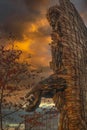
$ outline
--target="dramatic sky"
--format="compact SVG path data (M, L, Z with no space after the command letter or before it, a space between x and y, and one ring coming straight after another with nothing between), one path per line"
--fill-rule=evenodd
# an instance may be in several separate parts
M51 30L46 18L46 12L49 6L52 5L56 4L58 1L59 0L0 0L0 37L1 43L5 44L9 43L9 38L11 39L10 42L13 41L14 41L15 45L16 45L25 52L24 58L29 53L33 54L32 55L32 60L35 65L40 66L44 66L44 68L48 68L46 67L49 66L49 61L51 60L50 53L50 48L48 44L49 44L50 40L50 30ZM83 18L85 22L86 25L87 23L87 0L72 0L72 1L75 5Z

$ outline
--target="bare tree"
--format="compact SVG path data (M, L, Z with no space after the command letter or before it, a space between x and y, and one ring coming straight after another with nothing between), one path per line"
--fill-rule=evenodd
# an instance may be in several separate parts
M8 49L7 49L3 46L1 46L0 49L0 129L3 130L3 119L10 114L14 113L20 109L21 108L22 108L25 103L21 104L22 103L18 104L20 108L18 108L17 104L14 104L13 101L7 101L9 100L9 96L10 98L14 93L15 92L19 91L28 87L28 89L30 85L29 84L29 78L33 77L31 69L30 70L31 64L25 63L27 62L20 63L19 60L21 56L22 52L21 50L14 50L14 49L13 45L12 48ZM8 107L10 108L11 106L16 107L17 107L16 111L10 113L6 115L3 114L3 108Z

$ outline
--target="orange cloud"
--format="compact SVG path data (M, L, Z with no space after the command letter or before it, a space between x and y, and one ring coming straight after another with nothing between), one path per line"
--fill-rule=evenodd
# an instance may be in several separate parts
M4 0L0 0L3 1L9 7L5 10L7 11L4 13L4 5L1 4L1 7L3 7L2 14L3 14L2 16L1 14L3 21L2 19L3 26L1 31L3 34L3 39L5 39L7 45L7 39L9 39L10 38L14 43L15 49L17 48L22 50L23 52L22 60L26 58L31 52L32 56L32 61L34 65L35 63L38 67L41 66L49 66L49 62L51 58L50 54L49 45L48 45L50 41L49 35L50 33L50 28L48 22L46 18L46 13L49 3L49 1L45 0L37 0L33 1L29 0L23 0L20 4L20 0L10 2L9 0L8 3ZM7 10L8 8L10 13L6 13L8 12ZM4 16L5 20L3 18ZM4 15L5 14L5 17Z
M26 40L25 40L21 42L17 41L14 42L15 49L16 48L17 48L23 51L27 51L26 52L30 51L30 45L32 44L32 40L30 39Z
M21 41L16 41L14 42L15 48L17 45L17 48L22 50L24 52L24 56L21 57L24 59L24 57L30 53L31 53L32 57L32 63L39 67L40 66L49 66L49 62L51 59L50 49L49 44L51 40L49 33L49 26L47 21L46 18L42 18L44 19L39 19L39 20L32 23L26 23L25 31L24 36L24 40L20 42Z

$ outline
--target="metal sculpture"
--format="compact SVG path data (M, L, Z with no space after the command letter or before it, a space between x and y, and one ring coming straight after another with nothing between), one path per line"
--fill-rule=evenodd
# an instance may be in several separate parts
M75 8L73 4L68 0L59 0L60 4L50 8L49 9L47 14L47 18L52 28L52 36L51 34L52 40L51 46L52 54L52 62L50 63L51 67L53 70L54 74L47 79L41 82L35 87L31 89L27 96L29 100L29 103L27 107L29 111L33 109L33 108L36 109L40 103L41 97L45 95L46 95L46 91L48 94L52 93L52 95L54 102L56 106L60 112L60 117L59 126L58 130L86 130L87 128L87 58L87 29L82 19ZM32 99L30 96L32 93Z

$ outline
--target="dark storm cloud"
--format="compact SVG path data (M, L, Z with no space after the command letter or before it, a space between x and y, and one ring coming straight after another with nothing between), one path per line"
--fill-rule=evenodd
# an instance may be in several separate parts
M79 11L82 12L86 10L87 10L87 0L71 0Z
M21 41L23 39L23 35L22 35L24 32L24 26L22 21L20 22L12 21L11 19L12 23L8 22L4 23L2 27L2 32L4 37L9 39L7 40L9 40L10 37L11 39Z
M86 25L87 25L87 0L71 0L74 4L77 9L82 17Z
M16 1L10 0L0 0L0 31L4 34L2 35L6 37L4 38L9 38L10 35L11 38L15 38L15 40L23 40L24 31L25 31L27 21L29 23L31 23L37 21L39 17L40 18L43 17L42 12L44 12L44 9L47 4L47 0L20 0L22 1L18 0L14 0Z
M49 0L0 0L0 32L2 32L3 36L1 37L9 38L9 37L16 40L22 41L24 37L23 38L25 31L26 27L26 23L28 23L28 25L36 21L40 21L38 20L44 17L45 17L46 11L48 7L48 5L52 5L54 2L54 4L58 2L58 0L51 1ZM79 11L82 15L85 21L86 21L87 11L87 0L71 0L76 6ZM38 28L38 33L37 35L41 34L40 35L40 36L43 35L49 35L49 27L44 27L46 26Z
M29 9L36 10L40 10L38 9L45 7L43 6L48 4L48 0L31 0L33 1L29 0L24 0L24 1L28 7Z
M26 7L28 11L29 20L31 21L31 20L35 21L34 20L38 19L38 17L43 17L43 13L45 9L46 11L46 6L48 5L48 1L50 0L23 0L24 4Z
M22 4L21 3L21 7L18 2L17 4L14 3L10 0L0 0L0 30L3 34L5 37L5 38L9 38L10 35L12 38L14 37L18 39L21 39L22 37L23 28L22 25L23 24L25 19L26 19L26 11Z

